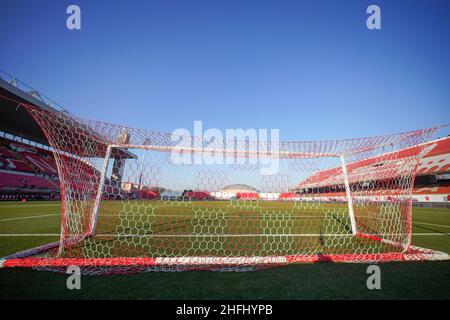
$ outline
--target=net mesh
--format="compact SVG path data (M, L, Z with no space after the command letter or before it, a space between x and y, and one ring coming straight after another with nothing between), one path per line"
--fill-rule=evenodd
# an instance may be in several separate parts
M284 142L264 140L210 139L206 141L198 137L182 136L132 128L79 118L62 112L52 112L27 106L28 110L40 125L52 146L58 167L62 198L61 240L53 248L29 260L32 266L58 269L58 265L76 264L85 266L91 273L134 272L157 270L248 270L298 261L332 260L337 261L379 261L397 257L411 249L411 194L417 166L427 147L423 143L429 141L437 128L369 138L329 141L303 142Z

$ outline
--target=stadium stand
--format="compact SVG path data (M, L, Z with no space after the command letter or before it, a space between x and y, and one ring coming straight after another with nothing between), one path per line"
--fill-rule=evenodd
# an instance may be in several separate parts
M259 194L255 192L256 193L246 192L238 192L236 195L236 199L245 200L256 200L260 199L260 198Z
M16 154L11 152L7 149L3 147L0 147L0 169L15 171L28 172L33 172L33 169L26 164L23 160L19 160L19 155Z
M421 186L416 186L414 189L414 194L418 195L423 194L450 194L450 182L443 182L445 183L440 183L427 185Z
M33 174L27 174L15 172L10 172L8 173L4 172L0 172L0 177L1 185L2 189L11 188L23 189L44 190L55 190L57 189L55 185L51 183L47 180L41 177L32 175Z
M413 203L416 205L424 205L428 204L438 206L450 206L450 136L432 141L426 144L428 151L418 165L418 172L413 190ZM278 194L269 194L250 192L235 192L234 197L245 200L250 199L290 201L300 201L313 197L317 200L324 201L344 201L346 196L345 190L343 185L339 185L339 177L341 173L341 167L336 167L316 172L302 181L291 192L282 192ZM375 191L371 194L375 197L382 193L384 187L383 178L386 174L393 174L384 170L385 161L381 161L380 157L375 157L356 162L348 165L348 170L350 174L350 183L355 182L360 182L360 177L367 177L369 171L373 178L372 182L376 184L380 191ZM408 150L404 149L394 153L392 161L399 161L408 156ZM317 192L321 195L318 199ZM358 197L357 192L353 196ZM391 184L389 188L394 188Z
M145 200L156 199L160 198L160 192L156 190L139 190L137 191L136 192L137 196L136 198Z
M50 152L41 148L30 146L5 138L0 138L0 200L43 200L58 199L60 195L58 178L55 160Z
M57 175L57 171L56 164L53 159L48 159L42 156L43 155L39 156L31 154L24 154L25 158L31 163L41 172L45 174L53 175Z
M207 200L212 198L210 193L201 191L199 191L185 190L182 195L183 200L184 199L195 200Z
M426 145L427 152L418 166L418 170L413 192L413 204L426 203L433 204L437 206L450 206L450 161L450 137L446 137L429 142ZM294 200L297 196L307 197L309 189L315 189L323 195L323 199L334 200L346 197L342 187L338 184L337 180L341 173L341 167L336 167L330 169L319 171L298 184L296 188L290 193L284 193L280 195L280 199L287 200ZM378 157L374 157L356 162L348 165L347 169L349 173L350 184L359 181L361 176L367 177L367 172L371 172L372 179L381 190L383 187L383 178L388 173L384 171L385 163ZM391 161L400 161L407 156L411 150L403 149L393 153ZM376 197L376 191L372 194Z
M28 145L17 141L5 138L0 138L0 200L49 199L58 199L60 195L57 167L51 151L35 146ZM258 192L255 188L244 185L231 185L216 192L210 192L186 190L179 196L180 199L189 198L190 200L229 199L233 198L241 200L274 200L291 201L300 200L308 197L308 189L319 189L322 196L320 200L335 201L345 197L345 190L333 181L339 176L341 168L337 167L316 172L301 182L292 190L288 192L266 194ZM413 192L413 202L418 203L445 203L450 205L450 151L450 136L427 143L428 151L418 166L418 172ZM348 169L355 183L359 176L368 176L358 173L372 172L381 190L383 186L383 163L375 157L349 164ZM153 190L136 190L129 198L156 199L162 197L163 193ZM86 176L92 175L94 168L87 164L81 166L77 164L77 168L86 171ZM400 150L395 152L394 161L400 160L408 154L408 150ZM111 191L109 198L114 198L118 196ZM73 158L66 161L77 163ZM80 181L80 188L82 188L82 181Z

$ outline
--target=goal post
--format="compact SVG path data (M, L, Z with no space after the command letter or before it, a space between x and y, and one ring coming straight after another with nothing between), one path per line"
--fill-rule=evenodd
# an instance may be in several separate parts
M351 226L351 231L353 235L357 235L357 229L355 217L353 209L353 201L352 199L347 170L347 166L345 160L345 155L343 154L340 156L341 160L342 172L346 194L346 198Z
M374 262L448 259L447 253L411 246L412 206L412 190L418 165L426 150L426 144L439 128L434 128L369 138L311 142L258 141L186 137L83 119L66 113L48 111L29 106L25 106L44 132L53 150L58 169L62 199L61 237L58 242L5 257L0 262L2 267L31 267L47 270L61 270L69 265L80 265L84 272L93 274L175 270L248 270L299 262Z
M100 174L100 180L98 184L98 188L96 194L94 207L92 212L91 223L90 232L93 236L95 233L98 219L99 209L103 191L109 159L111 155L111 147L109 146L108 145L101 169Z

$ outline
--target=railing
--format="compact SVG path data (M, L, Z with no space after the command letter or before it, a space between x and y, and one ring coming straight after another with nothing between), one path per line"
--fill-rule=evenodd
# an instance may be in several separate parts
M16 77L0 69L0 79L1 79L20 90L50 107L62 111L66 109L61 105L41 92L20 80Z

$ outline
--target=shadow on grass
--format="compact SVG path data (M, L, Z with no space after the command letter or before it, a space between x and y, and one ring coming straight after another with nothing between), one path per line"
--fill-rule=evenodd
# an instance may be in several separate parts
M450 299L449 285L450 281L450 262L420 262L418 263L391 263L381 264L381 290L368 290L366 285L368 264L335 264L327 263L294 265L252 272L209 272L205 271L189 272L166 272L125 275L95 276L84 276L81 280L81 290L67 290L66 285L67 275L23 269L0 269L0 299L360 299Z

